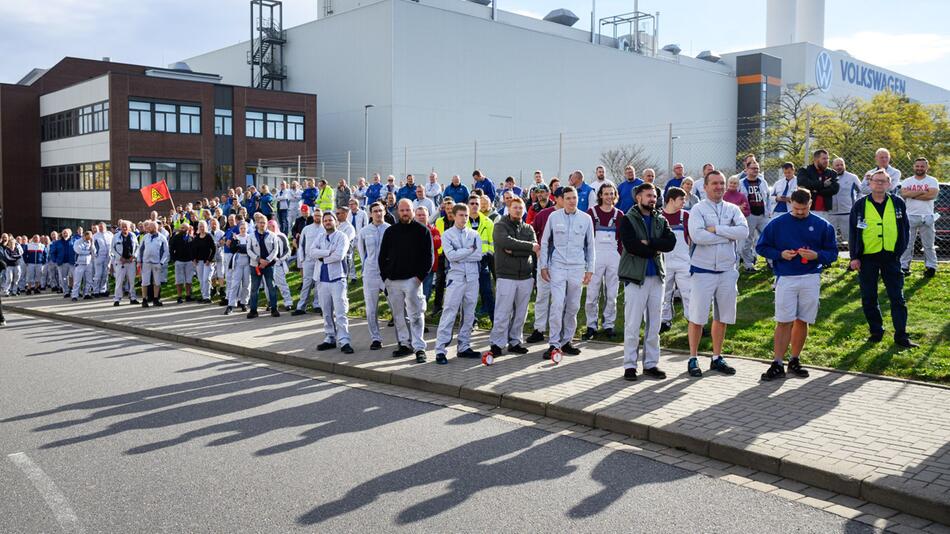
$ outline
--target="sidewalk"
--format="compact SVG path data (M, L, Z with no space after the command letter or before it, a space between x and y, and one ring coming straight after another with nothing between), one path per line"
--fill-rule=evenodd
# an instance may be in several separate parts
M732 358L737 376L708 373L699 380L686 375L686 356L664 352L660 365L670 377L659 382L642 377L636 383L622 381L622 354L615 344L579 343L584 353L555 366L540 359L544 345L534 345L526 356L502 356L489 368L477 361L456 359L451 349L447 367L434 364L434 326L427 335L429 363L417 366L413 358L393 359L394 331L381 323L386 344L382 351L370 351L366 320L350 320L356 354L345 355L336 350L317 353L314 347L322 341L322 317L314 316L246 319L242 313L226 317L219 306L169 303L162 308L112 307L111 298L73 303L55 294L4 300L5 309L219 350L508 407L608 430L788 478L950 525L950 388L896 380L887 380L812 369L810 378L759 383L759 375L767 369L764 362ZM475 332L474 347L487 350L486 332Z

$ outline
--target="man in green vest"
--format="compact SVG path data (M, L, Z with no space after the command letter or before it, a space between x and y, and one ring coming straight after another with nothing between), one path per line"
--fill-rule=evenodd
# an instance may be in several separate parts
M862 297L862 307L869 325L870 333L869 342L878 344L884 337L883 319L878 302L878 277L883 279L890 304L895 343L902 347L911 348L919 346L910 340L906 332L907 308L903 293L904 276L901 271L900 257L908 245L909 227L905 203L900 197L888 193L890 178L885 169L878 169L868 176L871 193L855 202L851 210L849 229L850 269L857 270Z
M333 211L335 204L335 195L333 190L328 185L325 179L320 179L318 183L318 197L317 201L318 207L320 207L322 211Z

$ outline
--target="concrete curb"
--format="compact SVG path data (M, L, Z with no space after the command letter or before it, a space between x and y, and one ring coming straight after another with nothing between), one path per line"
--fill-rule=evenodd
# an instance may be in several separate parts
M245 347L126 325L32 309L6 305L7 310L22 314L94 327L263 360L280 363L443 395L521 411L588 426L679 449L718 460L772 474L946 524L950 525L950 506L941 496L925 489L904 486L892 480L876 478L860 464L844 461L833 464L800 455L778 453L770 449L743 444L715 436L676 429L675 425L659 426L616 418L593 410L577 409L516 394L506 394L481 387L468 387L430 381L398 372L383 371Z

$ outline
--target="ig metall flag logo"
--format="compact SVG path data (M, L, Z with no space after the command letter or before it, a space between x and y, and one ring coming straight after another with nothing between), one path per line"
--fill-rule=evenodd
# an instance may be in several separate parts
M816 57L815 70L815 78L817 87L823 92L827 92L830 88L832 81L832 60L830 54L826 51L822 50Z

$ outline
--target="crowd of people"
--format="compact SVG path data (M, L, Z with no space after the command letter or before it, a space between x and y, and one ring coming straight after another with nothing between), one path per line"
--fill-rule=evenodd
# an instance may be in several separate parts
M377 312L381 298L390 307L396 343L392 356L427 361L425 312L439 321L434 350L437 364L446 364L454 337L457 357L492 360L505 354L528 354L528 344L546 343L541 357L555 363L582 350L574 343L580 306L585 305L586 326L580 338L615 337L618 295L623 288L624 379L636 380L641 373L659 380L660 333L671 329L677 300L688 325L690 376L703 376L697 349L703 336L713 338L708 371L735 374L721 353L728 326L736 323L739 272L760 269L759 255L774 275L775 332L774 361L761 379L771 380L791 374L808 376L800 360L809 329L818 316L821 272L837 261L839 239L847 240L851 259L846 268L857 271L871 342L881 342L885 331L878 301L878 283L882 279L890 302L894 342L901 347L916 347L906 332L907 308L902 289L917 234L922 238L927 278L938 268L934 246L934 201L940 188L923 157L914 162L914 175L902 180L884 148L875 154L877 166L858 179L840 157L830 162L827 150L817 150L807 167L782 164L782 177L768 185L754 154L744 158L742 172L729 176L707 163L697 179L685 175L685 165L677 163L661 189L653 169L626 168L618 184L598 165L590 182L579 169L562 182L536 171L531 186L522 190L511 176L497 184L476 169L469 188L457 174L444 188L435 172L419 185L411 174L398 184L394 176L361 178L352 187L341 179L335 189L322 179L230 189L225 195L176 207L163 218L156 211L140 223L124 220L29 237L1 236L2 297L53 291L72 301L112 296L113 305L163 306L161 289L172 275L176 302L218 303L227 316L239 308L250 320L258 316L259 293L265 288L267 313L323 314L324 337L315 350L351 353L348 284L361 279L372 350L381 350L384 338ZM473 348L472 335L477 316L492 324L487 351ZM303 274L298 299L294 301L286 278L293 269ZM525 336L525 323L532 298L535 318L529 335Z

